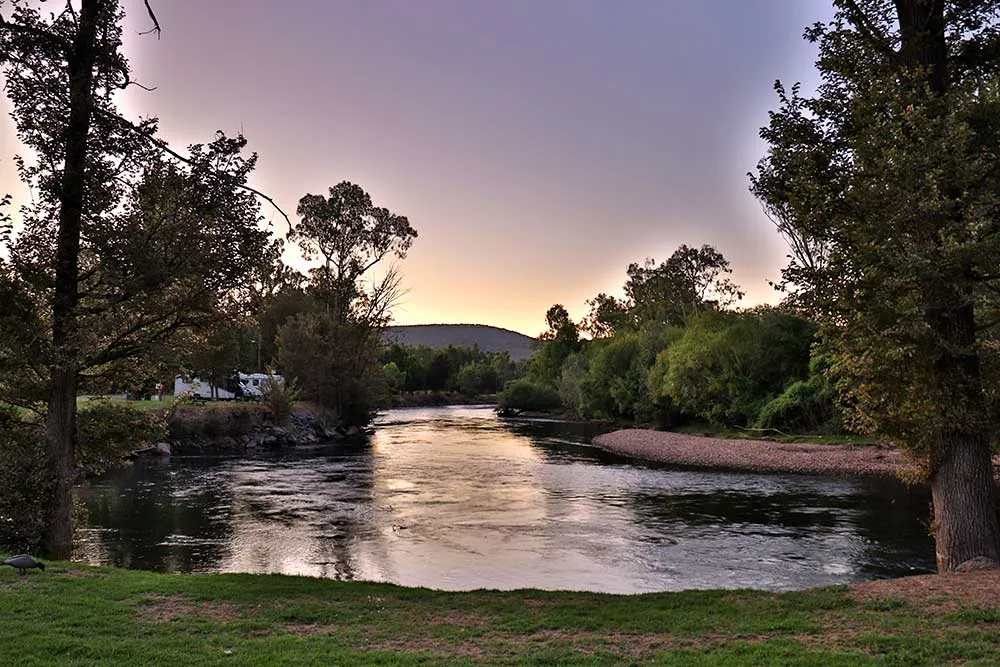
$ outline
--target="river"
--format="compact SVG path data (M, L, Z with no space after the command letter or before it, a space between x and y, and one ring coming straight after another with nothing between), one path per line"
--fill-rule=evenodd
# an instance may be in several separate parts
M935 550L927 529L928 493L890 480L687 470L626 460L585 445L594 434L586 425L557 422L499 420L488 407L393 409L379 418L370 445L330 446L243 458L175 457L166 462L142 462L99 478L76 490L78 502L85 507L77 529L75 558L92 563L171 572L276 572L342 579L379 581L449 590L536 588L626 593L703 588L748 588L783 590L933 571Z

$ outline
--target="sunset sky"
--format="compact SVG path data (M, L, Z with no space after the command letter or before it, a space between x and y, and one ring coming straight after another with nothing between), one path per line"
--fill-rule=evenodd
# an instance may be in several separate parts
M747 176L764 149L756 134L774 105L773 80L814 82L812 48L800 38L805 25L831 15L827 0L152 0L163 29L162 39L135 34L149 26L140 0L128 0L127 50L137 79L156 91L133 90L122 102L127 115L159 116L164 138L178 146L211 140L214 131L244 132L261 158L253 182L292 215L303 193L321 193L343 179L362 185L378 204L407 216L420 235L401 267L408 293L395 314L398 324L457 322L494 324L537 336L549 305L562 302L575 318L586 314L585 300L602 291L619 294L628 262L667 258L679 244L713 244L733 263L733 278L747 290L746 305L777 300L766 280L777 278L787 250L747 190ZM9 157L19 150L4 100L0 132L0 191L24 196ZM267 207L263 210L281 232L285 223ZM305 265L290 252L288 259L300 269Z

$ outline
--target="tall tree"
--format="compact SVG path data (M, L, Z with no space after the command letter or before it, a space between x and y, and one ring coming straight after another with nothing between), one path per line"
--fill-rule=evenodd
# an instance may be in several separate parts
M1000 276L995 267L1000 248L1000 15L997 3L965 0L836 0L834 20L808 28L805 38L819 45L820 87L812 97L776 84L780 104L761 134L770 147L751 179L751 190L819 255L793 256L783 280L821 324L823 337L836 354L835 372L850 393L854 424L903 446L924 462L932 490L938 568L943 571L1000 563L1000 540L991 455L998 414L987 371L996 367L995 327L1000 321Z
M633 321L637 326L649 323L660 323L682 325L687 317L701 310L728 306L742 298L743 293L726 275L732 272L729 263L719 251L708 244L696 249L682 244L667 260L658 265L650 258L642 265L634 263L627 268L628 279L625 286L625 290Z
M290 317L279 330L277 337L278 358L285 374L298 380L305 396L317 402L329 416L347 426L360 426L371 421L383 376L378 358L384 328L400 292L400 275L391 266L380 280L364 285L365 276L381 262L390 257L404 258L417 234L406 217L374 205L369 195L358 185L345 181L329 189L329 197L307 194L299 201L298 212L301 219L292 232L306 259L320 262L310 273L308 292L318 304L319 309Z
M118 0L85 0L65 3L58 12L42 14L34 2L0 0L0 60L19 138L34 153L33 160L17 159L21 179L33 188L34 200L20 211L24 229L9 241L10 263L3 268L35 314L21 318L36 329L31 369L45 390L49 471L53 480L48 521L47 549L56 556L69 555L72 537L70 491L75 478L76 397L82 373L104 374L118 362L140 357L178 331L218 317L230 290L268 250L268 234L259 228L259 206L245 181L256 160L241 154L246 141L219 136L209 145L191 147L190 157L181 157L156 137L156 119L132 123L116 112L115 93L133 84L129 66L121 51L122 10Z
M297 211L301 219L292 234L297 240L305 258L309 260L318 258L321 262L312 272L312 285L340 322L348 322L352 308L365 300L366 294L360 281L365 274L388 256L394 255L402 260L417 234L406 217L392 213L388 209L374 205L369 195L358 185L345 181L329 188L329 197L308 194L301 198Z

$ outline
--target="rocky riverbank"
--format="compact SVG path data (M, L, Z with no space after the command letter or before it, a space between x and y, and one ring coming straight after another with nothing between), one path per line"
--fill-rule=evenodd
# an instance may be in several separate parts
M678 465L758 472L779 472L811 474L894 476L906 475L915 472L916 468L900 451L885 445L824 445L706 437L679 433L626 428L596 437L592 444L609 452L652 461Z
M313 411L305 409L296 410L285 423L277 424L266 407L252 404L239 406L179 408L171 418L168 425L168 439L153 444L139 454L167 455L239 454L261 450L276 450L333 443L339 441L364 438L368 433L356 427L331 426Z

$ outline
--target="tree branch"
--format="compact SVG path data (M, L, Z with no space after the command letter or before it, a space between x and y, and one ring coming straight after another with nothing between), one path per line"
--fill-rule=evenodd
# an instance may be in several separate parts
M190 166L197 166L191 159L182 155L169 146L167 142L149 133L125 118L102 109L95 109L96 113L109 119L120 123L126 128L145 139L158 148L178 160ZM288 216L280 206L275 202L273 198L244 183L234 183L237 188L253 194L269 203L285 220L289 230L285 238L291 234L292 224ZM229 174L219 171L225 176L231 178Z
M149 0L144 0L144 3L147 13L153 24L153 27L148 30L139 32L140 35L146 35L155 32L157 36L157 39L160 39L161 33L161 28L154 12L149 3Z

